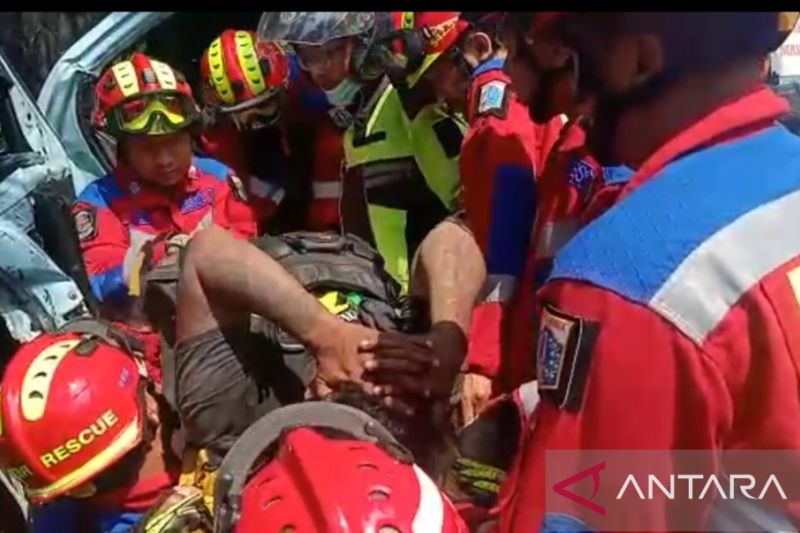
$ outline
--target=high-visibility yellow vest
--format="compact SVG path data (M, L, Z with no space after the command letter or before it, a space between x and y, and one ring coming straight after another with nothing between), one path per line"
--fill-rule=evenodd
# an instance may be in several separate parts
M387 83L380 87L373 99L366 123L352 126L344 133L345 166L348 172L360 172L364 180L370 224L377 249L384 258L388 272L407 290L409 280L409 265L412 255L426 233L449 212L455 209L459 183L458 154L466 124L463 118L448 115L437 105L426 106L412 120L406 115L397 92L392 85Z

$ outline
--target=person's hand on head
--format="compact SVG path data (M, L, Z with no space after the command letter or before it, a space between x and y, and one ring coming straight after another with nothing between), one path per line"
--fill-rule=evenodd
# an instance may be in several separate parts
M380 334L375 343L362 345L362 350L372 353L364 364L369 372L368 378L376 383L375 393L385 397L387 406L400 408L407 411L413 401L447 401L451 397L453 386L465 356L467 343L463 333L455 324L441 323L434 325L429 332L423 335L412 335L396 332L385 332Z
M373 385L364 379L365 363L370 357L370 352L362 352L361 346L375 343L379 335L379 331L357 324L348 323L331 315L331 320L317 336L311 348L316 357L317 368L316 374L309 387L309 396L315 398L325 398L330 395L331 390L336 384L344 382L351 382L360 386L368 393L373 393Z

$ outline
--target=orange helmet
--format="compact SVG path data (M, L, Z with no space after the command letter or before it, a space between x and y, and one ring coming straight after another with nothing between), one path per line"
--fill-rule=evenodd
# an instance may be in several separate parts
M275 41L258 40L254 32L230 29L225 31L213 41L203 55L200 66L203 103L226 114L237 114L258 108L268 121L273 122L278 118L281 105L281 98L287 90L289 81L289 60L283 48Z
M333 533L351 531L466 533L467 529L449 500L420 468L413 464L410 454L397 443L385 427L360 410L330 402L306 402L278 409L266 415L247 430L227 454L218 472L215 489L215 533L254 533L264 531L325 531ZM264 458L271 449L271 457Z
M65 494L96 478L142 442L145 436L144 395L146 381L143 367L128 350L115 346L109 338L90 333L78 323L77 331L44 334L19 349L6 368L0 387L0 464L22 483L31 503L46 502Z
M116 63L103 74L95 87L96 103L92 116L92 126L116 136L122 133L155 135L169 133L189 126L200 116L189 85L183 75L168 65L137 52L132 55L130 59Z
M405 76L405 81L409 87L413 87L427 70L442 54L455 45L462 33L470 27L470 23L461 16L461 12L391 12L390 23L394 31L381 38L388 39L395 58L400 60Z

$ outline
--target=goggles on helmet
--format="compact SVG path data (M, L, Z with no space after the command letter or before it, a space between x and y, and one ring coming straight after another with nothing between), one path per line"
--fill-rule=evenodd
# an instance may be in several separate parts
M242 105L225 108L220 107L220 112L229 116L235 125L240 130L249 130L258 129L270 126L276 123L279 119L281 115L281 110L284 99L283 93L269 93L266 98L259 98L256 103L248 102L247 106Z
M198 111L193 101L185 95L180 93L167 93L159 92L139 95L115 107L109 115L111 130L129 134L141 134L156 135L170 133L187 127L192 124L197 117Z

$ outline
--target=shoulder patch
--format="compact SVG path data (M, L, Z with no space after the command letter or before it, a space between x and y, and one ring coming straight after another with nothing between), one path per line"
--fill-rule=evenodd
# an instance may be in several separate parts
M246 190L242 181L235 173L231 172L228 176L229 184L234 194L237 199L243 202L247 202L248 200L247 194Z
M508 100L508 85L505 81L495 80L487 83L480 88L477 107L477 115L492 114L500 118L504 118L507 116Z
M73 221L80 242L90 241L97 236L97 208L88 204L80 204L73 214Z
M599 323L579 318L560 311L546 304L543 309L538 336L536 352L537 383L542 398L553 402L561 409L577 412L581 406L594 346L599 330Z
M433 125L434 133L442 146L446 156L449 158L457 157L460 153L463 140L463 134L457 123L453 119L448 117L437 122Z

